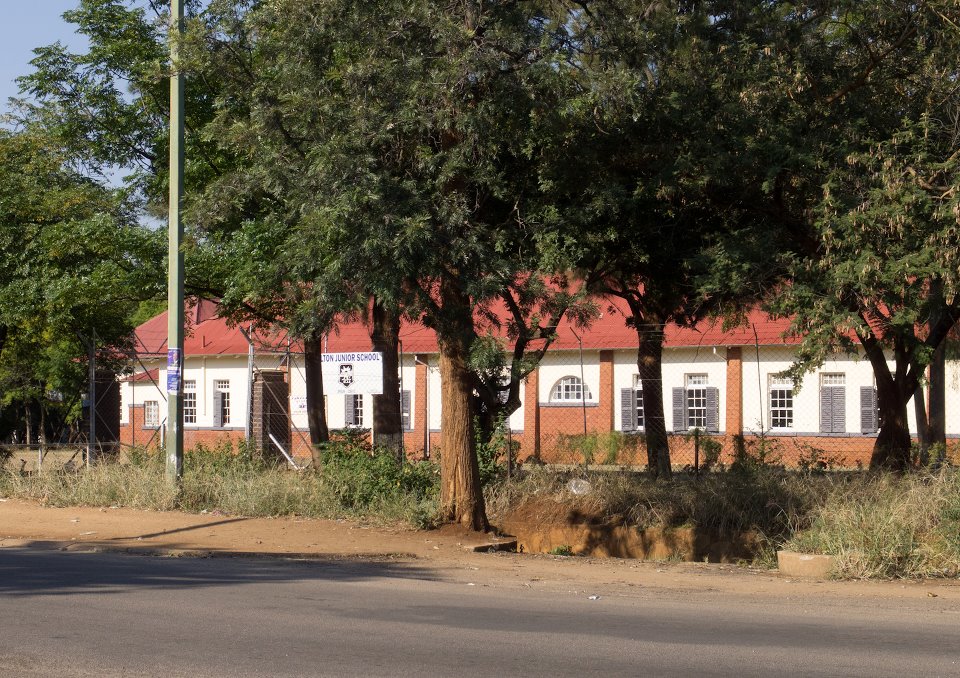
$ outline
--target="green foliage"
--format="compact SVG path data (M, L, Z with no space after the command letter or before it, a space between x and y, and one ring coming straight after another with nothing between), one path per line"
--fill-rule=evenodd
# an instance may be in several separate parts
M439 487L439 469L428 462L400 463L394 454L385 452L365 453L335 443L326 447L321 454L319 473L334 491L341 505L352 510L367 510L398 494L406 494L417 500L424 500L434 497Z
M734 458L731 464L731 471L748 475L752 474L765 467L781 466L783 456L781 443L775 439L764 436L753 437L748 440L743 436L735 436L734 447Z
M160 288L163 237L133 222L124 196L94 183L71 168L69 156L35 125L15 132L0 131L0 388L3 405L38 408L51 419L63 420L77 414L76 401L86 377L87 342L93 341L98 349L97 363L102 368L118 367L127 344L131 318L139 300L156 296ZM60 404L52 402L47 395L54 390L65 396Z
M572 547L568 545L560 545L555 547L548 552L549 555L560 556L572 556L574 555Z
M608 432L594 432L586 434L560 434L556 436L555 446L565 460L577 460L587 465L598 463L608 465L613 465L631 458L644 442L644 437L639 435L630 435L617 431Z
M508 434L507 428L508 424L502 414L500 420L493 430L493 434L487 437L479 426L475 426L477 439L476 446L481 485L483 486L505 476L508 462L512 468L517 468L517 454L519 450L519 443L513 440Z

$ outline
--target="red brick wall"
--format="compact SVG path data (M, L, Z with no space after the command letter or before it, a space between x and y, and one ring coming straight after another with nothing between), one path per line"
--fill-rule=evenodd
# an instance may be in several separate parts
M727 351L725 400L726 404L726 413L725 432L731 436L743 433L743 397L742 380L743 376L742 351L741 347L728 347Z

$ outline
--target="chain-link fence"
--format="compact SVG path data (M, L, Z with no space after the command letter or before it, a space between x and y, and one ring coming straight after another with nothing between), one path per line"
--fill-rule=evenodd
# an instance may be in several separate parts
M881 423L872 367L862 356L839 354L799 380L789 375L796 356L793 346L752 346L722 347L667 347L662 358L662 380L658 385L641 381L635 350L554 351L546 355L538 370L526 381L522 414L511 416L511 436L519 442L518 457L558 465L646 466L649 448L668 449L673 469L725 466L738 459L803 468L854 468L868 465ZM960 459L960 393L957 364L948 364L945 398L946 446L931 444L918 435L918 420L926 427L930 398L925 385L908 405L908 423L913 441L911 455Z

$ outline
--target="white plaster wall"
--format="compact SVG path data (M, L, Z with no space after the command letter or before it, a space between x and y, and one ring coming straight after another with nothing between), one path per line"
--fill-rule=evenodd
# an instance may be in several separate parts
M521 405L509 418L509 426L511 430L516 432L523 431L524 427L524 410L526 402L526 389L527 385L525 380L520 382L519 389L519 394Z
M427 414L430 431L439 431L441 426L442 398L440 373L438 363L438 356L432 355L427 358L428 366L427 370L428 380L428 396L427 400L428 410Z
M946 366L945 405L946 413L946 434L956 436L960 435L960 361L947 361Z
M580 357L578 351L559 351L546 354L540 364L538 396L540 403L549 403L551 391L560 379L569 376L580 378L581 374ZM600 391L599 351L585 351L583 355L583 378L587 385L590 395L585 401L589 404L597 404Z
M410 431L416 428L416 410L418 399L421 395L416 392L416 367L415 356L411 354L404 354L400 356L400 367L401 391L409 391L410 395Z
M860 389L865 386L872 387L875 383L872 365L864 356L839 354L803 378L802 382L794 390L794 425L788 432L800 434L820 434L820 395L821 374L844 374L846 391L845 406L846 433L853 435L861 435L861 414ZM770 377L791 367L795 356L795 349L787 347L761 347L759 351L760 364L758 369L756 349L745 347L743 351L743 406L745 431L756 432L760 430L761 416L764 429L770 430L769 393ZM908 420L912 432L917 431L912 399L908 405ZM889 366L894 367L891 360Z
M726 431L726 349L722 347L715 348L708 346L696 348L669 348L664 350L662 371L663 375L664 413L667 430L672 432L675 428L672 404L672 389L685 387L687 374L707 374L708 386L719 388L719 431Z

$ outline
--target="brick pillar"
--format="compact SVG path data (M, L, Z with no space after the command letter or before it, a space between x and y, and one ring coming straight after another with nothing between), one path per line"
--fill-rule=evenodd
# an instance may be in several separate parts
M527 456L540 458L540 418L539 395L539 366L527 376L525 385L524 418L524 431L523 435L527 450L531 453Z
M414 429L417 434L414 449L425 451L427 447L427 436L429 436L429 423L427 419L428 395L428 384L427 355L416 355L415 360L415 392Z
M727 347L726 378L726 422L725 429L727 435L739 435L743 433L743 392L742 383L743 379L742 358L742 349L738 347Z
M598 431L612 431L614 426L614 406L613 351L604 350L599 353L600 373L600 379L598 399L599 411Z

